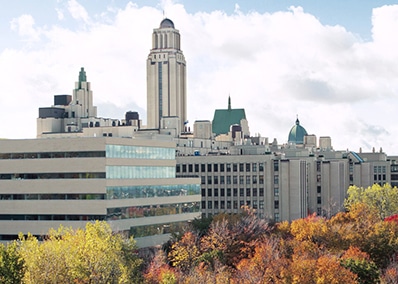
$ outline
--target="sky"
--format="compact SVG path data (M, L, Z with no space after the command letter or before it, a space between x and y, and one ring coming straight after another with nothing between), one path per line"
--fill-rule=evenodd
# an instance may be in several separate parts
M212 120L216 109L226 109L230 95L232 108L245 108L251 135L268 136L270 143L276 138L279 144L287 143L288 135L297 118L309 134L331 137L333 149L338 150L363 151L382 150L390 155L398 155L398 124L396 120L398 97L398 1L356 0L335 1L231 0L216 1L212 0L119 0L109 1L71 0L12 1L1 0L0 18L0 138L35 138L38 108L53 106L53 95L72 93L80 68L84 67L93 91L94 103L98 108L98 116L122 119L126 111L138 111L142 120L146 124L146 60L152 46L152 33L164 17L171 18L181 35L181 48L187 62L187 81L188 117L191 128L195 120Z

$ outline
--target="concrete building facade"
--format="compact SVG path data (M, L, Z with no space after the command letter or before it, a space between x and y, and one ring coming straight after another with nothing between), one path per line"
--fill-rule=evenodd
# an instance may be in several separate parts
M171 232L182 230L188 221L200 216L200 187L198 178L175 178L175 143L167 141L110 137L72 137L52 139L0 140L0 241L15 239L20 232L41 236L45 235L50 228L57 228L61 225L75 228L84 227L86 222L94 220L107 220L114 230L134 236L140 246L148 246L161 243L168 240Z
M147 60L147 128L154 129L158 129L162 127L162 120L176 120L176 122L163 122L164 127L171 123L173 127L177 127L177 133L183 132L185 123L187 120L187 98L186 91L187 87L185 58L182 52L181 47L180 32L174 27L174 23L169 19L165 18L162 21L159 28L153 30L152 39L152 48Z

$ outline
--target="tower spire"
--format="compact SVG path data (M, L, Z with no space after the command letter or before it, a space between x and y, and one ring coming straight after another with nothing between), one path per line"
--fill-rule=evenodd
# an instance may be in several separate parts
M231 110L231 99L229 94L228 101L228 110Z

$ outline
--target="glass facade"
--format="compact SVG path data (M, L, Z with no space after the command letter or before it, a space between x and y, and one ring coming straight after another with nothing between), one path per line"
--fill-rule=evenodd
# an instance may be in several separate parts
M146 159L160 159L175 160L175 148L157 147L139 146L117 145L106 145L106 158L123 158Z
M106 178L111 179L135 179L156 178L175 178L175 167L153 166L106 166Z
M123 186L107 187L107 199L118 199L141 198L164 197L175 196L196 195L200 194L200 184L189 184L187 185L160 185L152 186L148 185L142 186Z
M152 205L136 206L116 208L107 208L107 220L116 220L136 218L149 217L169 215L200 212L200 206L199 202L192 202L188 203L178 203L170 204Z

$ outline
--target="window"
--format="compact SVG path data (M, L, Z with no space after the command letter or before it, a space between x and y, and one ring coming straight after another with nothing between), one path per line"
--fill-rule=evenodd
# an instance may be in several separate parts
M218 172L218 164L214 164L213 168L214 170L214 172Z
M279 200L275 200L274 203L274 209L279 209Z
M185 173L186 173L186 167L187 169L186 164L183 164L182 167L182 172Z
M253 163L252 166L252 170L253 172L257 172L257 163Z
M218 201L214 201L214 209L218 209L219 205L218 207Z
M246 172L250 172L250 165L251 167L250 163L246 163Z
M278 161L274 161L274 170L275 172L279 171L279 162Z
M207 207L208 209L212 209L212 201L208 201L208 206Z
M198 173L199 171L199 165L197 164L195 164L195 172Z
M264 184L264 177L265 176L261 175L259 177L259 184Z
M205 164L201 164L201 172L206 172L206 165Z
M246 176L246 184L250 184L251 182L251 177L250 176Z
M211 197L212 195L212 189L210 188L208 188L208 195L207 196Z
M241 163L239 165L239 171L242 172L244 171L244 165L245 164Z
M240 197L243 197L244 195L244 189L242 188L241 187L239 191Z
M321 170L321 162L319 161L318 160L316 166L317 168L317 172L320 172Z
M212 172L212 164L208 164L207 166L207 170L208 172Z
M214 184L218 184L218 176L214 176Z
M217 197L218 197L218 188L214 188L214 196Z
M206 193L206 191L203 187L201 190L201 195L204 197Z
M233 165L233 172L237 172L238 166L235 162Z
M321 196L318 196L317 199L317 204L321 204L322 202Z
M317 186L317 193L321 193L321 186Z
M259 163L259 170L260 172L264 171L264 163Z
M225 165L224 164L220 164L220 172L224 172Z
M227 188L227 197L230 197L231 195L231 188Z
M201 184L205 184L206 182L206 177L205 176L201 176Z
M207 179L207 184L210 184L208 185L212 184L212 176L208 176Z
M244 184L244 176L242 175L240 176L239 177L239 184Z
M233 176L233 184L238 184L238 180L237 176Z
M225 184L225 176L220 176L220 184Z
M253 184L257 184L257 176L253 175L252 178L252 182Z
M188 166L188 172L191 173L193 172L193 166L194 165L190 164Z
M233 191L233 196L236 197L237 197L238 190L236 189L238 188L234 188Z
M223 197L225 196L225 190L226 189L222 188L220 190L220 196Z
M259 191L259 196L262 197L264 196L264 188L260 188Z
M180 173L180 164L177 164L176 167L176 172L179 173Z
M246 190L246 197L250 197L251 195L251 190L252 189L248 188Z
M274 196L279 196L279 188L274 188Z
M231 184L231 176L227 176L227 184Z
M227 172L231 172L231 164L227 163L226 166L226 170Z
M274 184L277 185L279 184L279 177L280 176L276 175L274 177Z

